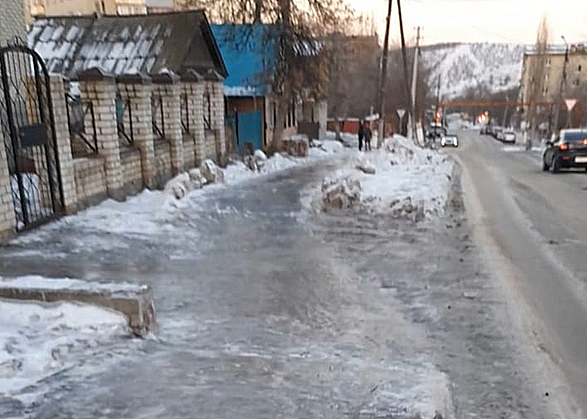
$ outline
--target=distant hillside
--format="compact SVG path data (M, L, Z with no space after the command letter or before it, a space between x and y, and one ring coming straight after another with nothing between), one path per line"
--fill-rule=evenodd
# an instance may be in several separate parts
M441 94L444 100L460 98L467 96L480 97L491 95L505 91L518 88L520 83L524 45L489 43L457 43L425 46L422 51L422 65L430 71L426 81L432 95L436 95L439 74L441 79Z

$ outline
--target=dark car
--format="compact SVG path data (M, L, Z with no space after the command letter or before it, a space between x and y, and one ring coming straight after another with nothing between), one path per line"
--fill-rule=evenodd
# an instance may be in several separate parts
M553 173L557 173L561 168L569 168L578 167L587 169L587 129L570 129L566 130L562 130L555 140L547 142L547 147L543 154L543 171L552 170Z

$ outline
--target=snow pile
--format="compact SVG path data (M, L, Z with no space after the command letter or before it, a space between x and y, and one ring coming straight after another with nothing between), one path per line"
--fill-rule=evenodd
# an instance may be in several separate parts
M79 363L96 352L101 344L120 336L127 335L127 320L122 314L102 308L74 303L46 304L27 302L16 302L0 301L0 379L0 396L15 396L26 387L29 394L34 393L36 383L40 380Z
M357 204L360 200L360 194L361 186L359 181L351 175L343 178L328 178L324 179L322 184L323 208L324 210L335 209L344 209L351 208Z
M434 151L421 149L415 146L412 141L398 135L385 140L381 149L366 153L360 153L357 159L349 159L335 175L324 180L320 188L313 187L304 203L306 208L312 210L329 210L335 208L352 208L380 213L388 213L395 217L408 218L416 222L442 214L448 197L453 164L449 158Z

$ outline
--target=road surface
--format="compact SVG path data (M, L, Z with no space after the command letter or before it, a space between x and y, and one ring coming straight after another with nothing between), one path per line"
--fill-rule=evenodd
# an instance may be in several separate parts
M475 131L463 131L460 136L460 149L447 151L460 161L464 170L465 201L476 238L485 252L487 261L495 277L499 277L509 298L510 309L532 346L539 352L535 365L546 396L559 398L559 402L568 406L572 417L586 417L587 405L587 213L587 174L582 170L554 174L541 171L540 151L525 152L520 145L505 145L488 136L481 136ZM563 399L569 389L575 401Z

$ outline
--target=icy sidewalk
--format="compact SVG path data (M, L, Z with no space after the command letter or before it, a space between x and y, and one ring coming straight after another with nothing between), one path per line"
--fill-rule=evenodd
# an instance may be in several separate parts
M406 138L398 135L385 140L381 148L370 152L358 153L355 158L349 159L335 174L324 179L322 185L317 186L306 192L304 200L305 207L312 211L330 210L336 208L356 208L370 212L381 213L390 213L395 217L425 218L429 219L443 214L451 182L453 163L451 159L434 151L419 148Z

